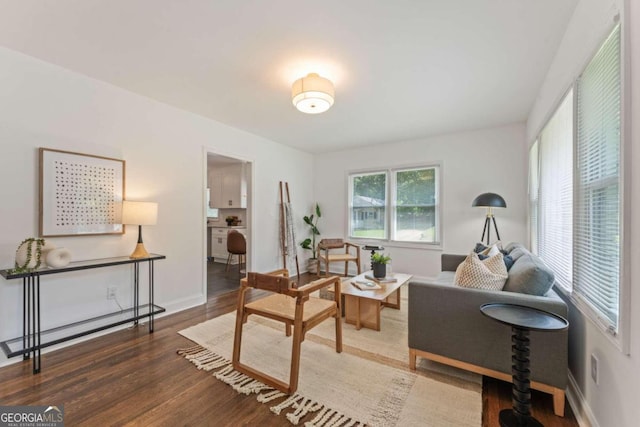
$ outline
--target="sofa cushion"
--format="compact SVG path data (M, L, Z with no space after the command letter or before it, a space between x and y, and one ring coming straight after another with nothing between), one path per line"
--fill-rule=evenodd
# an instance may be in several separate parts
M546 266L540 258L521 248L517 248L511 252L520 251L521 252L509 272L508 278L503 289L505 291L522 293L541 296L546 294L552 286L554 282L554 272Z
M519 247L515 248L509 253L509 255L514 261L517 261L522 255L526 254L530 254L526 249Z
M443 271L438 274L438 275L433 282L434 283L438 285L445 286L451 286L454 284L455 278L455 272L453 271Z
M507 253L511 253L515 248L521 248L525 247L520 243L516 242L509 242L504 248L504 249Z
M502 253L499 252L495 255L484 260L480 260L477 253L473 252L456 268L454 283L459 286L464 287L491 290L502 290L508 276Z

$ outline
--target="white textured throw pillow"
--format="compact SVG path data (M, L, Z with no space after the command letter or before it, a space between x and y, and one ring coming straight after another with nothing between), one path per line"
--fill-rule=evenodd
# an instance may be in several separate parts
M507 279L508 275L504 262L502 252L481 261L476 253L472 252L456 269L454 283L459 286L463 287L490 290L502 290Z
M497 254L500 253L500 247L498 246L499 242L496 243L491 245L481 252L480 253L485 256L492 257Z

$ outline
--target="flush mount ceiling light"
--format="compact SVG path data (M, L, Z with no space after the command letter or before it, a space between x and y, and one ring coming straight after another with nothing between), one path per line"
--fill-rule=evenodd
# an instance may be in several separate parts
M294 82L292 88L292 103L299 111L310 114L317 114L327 111L333 105L335 92L333 83L329 80L320 76L315 73L311 73L304 77L299 79Z

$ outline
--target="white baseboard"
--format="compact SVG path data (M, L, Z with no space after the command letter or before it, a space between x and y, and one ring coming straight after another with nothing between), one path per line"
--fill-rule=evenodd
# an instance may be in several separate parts
M593 413L577 383L570 371L568 377L569 379L569 384L566 395L569 403L573 411L577 421L581 427L600 427Z
M166 303L163 305L167 311L156 317L160 317L165 316L169 314L173 314L199 305L205 304L207 301L206 295L201 294L197 296L192 296Z

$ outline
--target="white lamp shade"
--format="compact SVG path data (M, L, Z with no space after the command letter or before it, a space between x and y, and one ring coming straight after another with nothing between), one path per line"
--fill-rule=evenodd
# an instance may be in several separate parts
M158 204L154 202L123 201L122 212L122 224L137 225L155 225L157 221Z
M315 73L311 73L306 76L293 82L292 91L292 103L299 111L310 114L318 114L326 111L334 104L335 91L333 83L329 80L320 76Z

